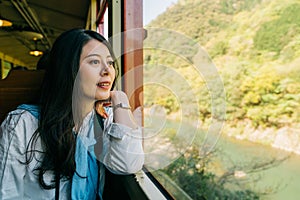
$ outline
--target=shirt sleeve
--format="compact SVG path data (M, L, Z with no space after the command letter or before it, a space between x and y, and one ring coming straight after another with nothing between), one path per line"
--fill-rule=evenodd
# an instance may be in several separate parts
M25 149L24 140L24 136L20 138L16 133L22 129L24 133L24 127L22 127L22 123L20 119L20 115L15 115L10 113L1 126L0 131L0 199L23 199L24 189L23 179L25 175L26 165L19 163L24 161L24 155Z
M144 154L142 142L142 131L141 127L137 128L138 129L133 129L124 125L116 123L111 123L109 127L105 130L106 134L105 135L109 137L108 147L108 151L104 156L104 164L112 173L119 174L130 174L135 173L141 170L143 166L144 162Z

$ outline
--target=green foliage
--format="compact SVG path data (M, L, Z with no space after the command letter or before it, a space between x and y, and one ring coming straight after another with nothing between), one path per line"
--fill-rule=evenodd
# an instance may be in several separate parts
M246 10L250 10L256 6L254 5L261 3L261 0L246 0L242 1L238 0L222 0L220 3L221 9L220 7L221 12L225 13L226 14L234 14L241 11Z
M261 0L231 0L213 1L183 0L171 8L164 14L160 16L149 26L169 28L191 38L191 44L179 37L173 38L165 32L157 32L149 34L145 42L146 47L149 41L153 42L155 46L162 46L176 49L182 53L178 55L156 50L145 51L145 64L151 65L145 68L145 81L158 80L165 80L165 85L173 85L177 83L175 77L168 74L167 70L163 68L158 69L150 66L162 65L178 70L192 87L190 88L176 88L176 96L182 97L180 102L172 95L157 87L150 90L145 90L145 104L152 105L157 103L164 106L168 114L177 112L181 104L188 104L190 100L186 90L194 90L198 104L199 113L194 109L189 112L191 117L199 114L201 121L205 122L212 117L212 108L210 92L196 81L197 73L187 70L192 63L182 61L182 57L192 62L195 52L192 47L196 41L208 48L209 54L214 60L223 79L226 92L227 108L227 123L234 123L238 120L250 119L255 126L265 126L281 127L299 121L299 99L300 71L297 59L300 58L300 45L299 41L300 35L300 4L292 0L285 3L268 1L261 3ZM258 24L256 19L261 11L265 15ZM281 65L282 71L278 72L273 66ZM243 18L233 18L243 11ZM291 67L287 67L283 64L294 63ZM285 80L288 76L290 80L288 84ZM292 67L294 70L284 70ZM252 16L256 16L253 21ZM270 9L267 13L266 8Z
M262 70L258 72L258 75L252 78L253 77L248 77L243 83L240 87L241 87L241 91L245 94L243 99L242 102L243 105L257 105L261 103L262 101L261 97L265 94L275 94L278 92L277 88L279 85L279 76L274 70L267 68L266 70Z
M262 0L245 0L240 2L243 2L241 6L241 10L249 10L253 9L256 5L261 3Z
M264 23L257 32L254 38L254 45L256 49L271 51L279 53L287 44L293 40L295 36L299 33L300 28L300 24L299 20L300 16L300 4L293 4L284 9L279 15L277 19Z
M228 48L228 44L226 42L222 41L221 41L217 43L216 43L212 49L210 51L210 56L213 58L219 55L225 55L227 52Z
M190 147L184 154L169 166L165 169L163 171L170 176L172 176L172 178L192 199L197 200L224 199L238 200L242 199L249 200L258 200L259 198L258 194L246 188L240 190L232 191L226 188L223 183L219 182L217 177L215 175L208 171L208 166L210 162L211 157L214 157L213 153L205 156L206 157L200 157L198 148L194 147Z
M299 103L299 85L294 80L290 79L284 79L281 74L276 73L276 70L270 67L265 69L261 69L256 77L247 77L247 78L240 87L240 91L244 94L242 98L241 105L245 108L246 112L245 117L252 120L253 125L258 126L266 126L281 127L287 124L290 124L297 121L293 116L297 115Z
M167 114L171 114L170 113L178 111L179 107L178 103L174 96L167 96L163 98L158 98L156 102L155 103L156 105L160 105L164 107L166 109L167 113Z
M289 42L289 44L284 47L281 51L280 54L281 52L280 58L283 62L287 63L294 60L295 59L300 57L300 38L298 34L293 40Z
M226 0L222 0L221 3L221 12L225 13L226 14L232 14L235 12L234 1L236 0L228 0L230 1Z

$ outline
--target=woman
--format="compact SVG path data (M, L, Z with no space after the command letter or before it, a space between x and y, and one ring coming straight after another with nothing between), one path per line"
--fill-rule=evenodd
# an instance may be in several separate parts
M41 93L40 104L36 106L30 105L21 105L14 111L10 112L0 129L0 199L102 199L105 170L118 174L124 174L135 173L141 169L144 161L141 137L141 130L133 119L127 96L122 91L113 91L116 75L115 60L114 55L107 41L100 35L94 31L79 29L72 29L59 36L55 42L47 58L47 69Z

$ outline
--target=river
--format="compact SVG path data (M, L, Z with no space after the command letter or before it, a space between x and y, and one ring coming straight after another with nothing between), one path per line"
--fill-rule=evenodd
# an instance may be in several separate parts
M244 140L239 140L222 134L218 140L215 147L217 150L216 162L219 169L212 169L212 171L218 172L222 171L220 168L229 168L230 166L235 165L241 166L257 164L275 159L279 160L283 158L287 158L278 164L270 168L251 174L244 174L243 181L241 182L247 183L250 188L256 191L262 191L271 190L275 192L261 196L260 200L298 200L300 192L300 155L294 154L268 146ZM153 124L164 124L164 129L178 130L180 125L179 121L167 120L166 123L161 123L165 120L159 120L154 117L152 119ZM156 142L150 141L151 146L156 149L163 145L169 148L162 150L163 156L168 152L172 152L169 147L158 142L158 141L162 142L167 136L161 133L154 136L159 138ZM183 123L183 134L184 138L188 138L195 139L191 134L194 130L191 125L187 123ZM197 134L199 137L199 141L203 141L203 138L205 131L199 130ZM254 182L248 180L252 180L256 178L258 181ZM242 173L244 168L239 169ZM211 138L217 138L216 136ZM172 139L168 140L172 142Z
M250 142L222 136L218 142L216 147L218 147L221 151L223 165L228 166L232 163L250 163L269 160L273 158L282 159L280 158L288 157L287 159L279 163L278 165L266 170L264 170L253 175L248 175L251 177L256 176L256 177L260 176L259 181L252 185L252 188L257 190L272 189L276 189L276 192L265 196L262 196L261 199L266 200L295 200L299 199L300 189L300 156L295 154L291 154L281 150L259 144L257 144Z

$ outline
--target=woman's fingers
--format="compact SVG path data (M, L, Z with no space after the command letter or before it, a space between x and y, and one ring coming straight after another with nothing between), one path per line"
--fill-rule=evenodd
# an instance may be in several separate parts
M106 119L107 117L108 119L108 115L104 108L103 102L96 102L95 108L97 113L102 117Z
M128 98L126 94L122 91L111 91L111 101L113 105L120 104L118 103L128 104L129 100L128 102Z

